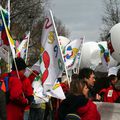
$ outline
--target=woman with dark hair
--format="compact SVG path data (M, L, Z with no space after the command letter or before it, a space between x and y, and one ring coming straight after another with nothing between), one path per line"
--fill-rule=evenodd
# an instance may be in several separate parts
M59 120L67 120L65 119L67 115L67 114L72 113L73 113L77 114L80 118L80 120L100 120L100 115L95 104L90 100L88 98L88 94L89 88L88 90L87 82L83 79L79 79L78 75L76 74L75 73L72 77L72 82L70 84L70 92L66 99L62 101L58 110L58 116Z

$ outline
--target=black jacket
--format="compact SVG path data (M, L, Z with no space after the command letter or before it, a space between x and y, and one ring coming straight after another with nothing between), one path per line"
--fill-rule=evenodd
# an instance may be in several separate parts
M75 96L77 95L70 95L72 94L68 95L66 99L61 102L63 103L61 103L59 108L58 111L58 116L59 120L64 120L66 115L69 113L76 113L77 108L80 108L78 107L83 106L87 104L88 100L89 99L84 98L86 97L82 95Z

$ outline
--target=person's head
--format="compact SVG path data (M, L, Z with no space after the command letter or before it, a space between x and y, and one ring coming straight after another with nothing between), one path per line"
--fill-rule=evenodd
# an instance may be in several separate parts
M117 82L117 76L112 74L113 75L108 76L109 83L114 86Z
M77 95L85 95L87 97L88 96L88 92L89 90L87 84L87 82L83 79L80 80L78 75L77 74L73 74L75 75L72 75L72 80L70 84L70 93Z
M27 66L25 62L22 58L18 57L19 58L15 58L15 62L13 59L12 66L12 70L15 71L16 71L16 66L17 68L17 70L20 71L25 71L25 70ZM16 63L16 64L15 65L15 63Z
M85 79L85 80L87 83L89 87L93 87L95 83L95 74L93 70L89 68L84 68L80 70L79 75L79 79Z

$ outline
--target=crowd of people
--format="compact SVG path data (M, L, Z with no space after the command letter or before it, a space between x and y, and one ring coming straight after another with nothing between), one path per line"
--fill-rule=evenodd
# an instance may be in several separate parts
M0 120L50 120L50 111L52 110L52 120L69 120L69 118L72 118L72 120L101 120L101 116L98 110L96 104L92 101L99 101L113 103L120 103L120 88L119 84L120 74L120 70L119 70L114 73L108 73L107 80L109 83L107 87L105 88L100 89L97 93L95 92L94 88L96 81L96 76L94 70L93 70L89 68L84 68L79 71L79 74L73 74L71 79L70 86L69 85L66 78L63 82L63 78L59 78L60 83L61 81L61 86L66 96L66 99L62 100L57 99L55 98L51 98L51 103L46 103L35 104L34 100L34 96L33 92L32 83L34 79L39 73L35 71L32 72L35 74L31 74L28 78L24 74L27 66L22 58L15 58L15 59L12 63L12 70L10 73L6 73L2 75L1 74L0 82L0 86L2 86L0 91ZM2 88L6 87L3 84L3 79L8 76L8 85L9 91L5 90L5 92ZM52 103L52 108L51 110L51 105Z

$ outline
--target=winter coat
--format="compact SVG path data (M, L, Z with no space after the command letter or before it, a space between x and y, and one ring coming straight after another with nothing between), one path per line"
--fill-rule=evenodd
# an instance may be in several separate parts
M78 108L77 111L78 116L79 115L81 119L79 120L101 120L101 118L99 112L98 112L96 104L95 104L90 100L88 100L87 104L83 106Z
M119 101L120 95L120 91L117 91L111 84L111 86L107 88L104 94L104 102L116 103L114 102L118 103L116 102L120 103L120 99Z
M70 95L72 94L68 95L66 99L62 101L59 107L58 112L56 116L56 119L61 120L65 120L65 116L69 113L76 113L77 109L80 107L85 105L86 103L87 105L88 100L82 95L77 95L79 96L74 95Z
M86 96L82 95L77 95L79 96L73 95L69 95L66 99L62 101L58 110L58 119L61 120L65 120L65 116L69 113L74 113L79 115L81 119L82 120L100 120L100 116L97 110L97 108L95 104L91 101L84 97ZM91 119L89 118L90 116L91 118Z
M23 90L23 86L21 81L17 76L16 72L14 71L13 70L10 74L9 82L8 87L9 85L9 91L10 95L9 99L9 103L8 103L6 108L7 112L7 120L23 120L23 115L25 106L28 104L28 100L29 99L25 98ZM3 77L7 76L7 74L5 74L1 77ZM20 77L22 73L19 73Z

